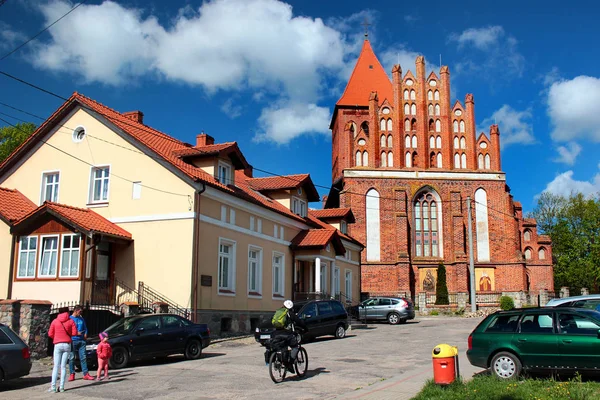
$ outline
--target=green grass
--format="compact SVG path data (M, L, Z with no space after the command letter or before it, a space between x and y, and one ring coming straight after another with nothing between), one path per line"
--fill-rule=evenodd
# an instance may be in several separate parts
M457 381L451 385L444 387L435 384L429 380L422 390L413 400L535 400L589 400L600 399L600 382L582 382L579 377L566 381L558 381L551 379L526 379L514 381L503 381L491 376L482 376L465 383Z

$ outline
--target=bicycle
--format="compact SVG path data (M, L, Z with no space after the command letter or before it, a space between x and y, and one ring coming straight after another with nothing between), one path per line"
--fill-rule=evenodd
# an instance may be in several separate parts
M285 378L288 371L288 366L291 360L291 350L289 346L286 346L285 353L284 355L284 349L280 349L271 353L269 360L269 374L274 383L281 383ZM298 337L298 343L295 347L298 349L297 354L293 362L293 366L297 376L304 377L308 369L308 357L306 349L302 347L302 346Z

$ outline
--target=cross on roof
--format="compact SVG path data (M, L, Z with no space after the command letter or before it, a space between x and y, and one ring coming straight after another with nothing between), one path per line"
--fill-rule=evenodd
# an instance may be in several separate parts
M365 18L364 22L360 25L363 25L365 28L365 35L364 33L365 38L368 38L368 28L371 24L369 22L367 18Z

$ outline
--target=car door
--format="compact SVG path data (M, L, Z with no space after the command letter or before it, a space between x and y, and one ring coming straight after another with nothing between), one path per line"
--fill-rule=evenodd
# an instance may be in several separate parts
M558 322L559 332L558 347L562 366L569 368L594 369L600 366L600 340L599 336L600 326L600 322L578 313L566 311L558 311Z
M161 315L161 325L162 327L161 332L160 351L169 354L181 353L184 351L185 341L187 334L186 329L180 317L173 315Z
M379 302L379 298L371 298L366 300L362 303L362 307L359 307L360 318L363 319L376 319L376 308Z
M152 356L160 353L161 343L160 318L157 314L156 316L150 316L152 317L143 318L134 330L132 334L132 338L130 339L131 353L133 357L138 358Z
M321 327L320 331L321 331L320 335L330 335L335 333L335 329L336 325L335 316L333 309L329 301L322 301L317 303L317 310L319 315Z
M318 336L320 328L319 324L320 320L317 311L317 307L315 302L310 302L305 305L300 312L299 317L304 320L308 330L307 334L310 336Z
M532 368L550 368L556 366L558 357L558 336L554 329L553 316L553 311L549 310L542 312L536 312L524 313L519 323L518 331L513 336L512 344L518 351L524 366Z
M379 300L379 305L377 306L378 310L378 319L386 319L388 315L392 310L392 299L383 298Z

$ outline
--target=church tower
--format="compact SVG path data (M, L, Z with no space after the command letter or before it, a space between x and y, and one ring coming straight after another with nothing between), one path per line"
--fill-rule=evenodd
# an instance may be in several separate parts
M443 65L438 72L426 73L425 57L417 56L414 71L403 72L399 64L392 68L390 79L373 51L369 39L365 39L353 72L343 94L336 104L330 126L332 133L332 188L325 207L351 207L357 220L348 232L367 246L362 259L362 291L371 295L415 296L422 292L434 292L438 264L446 265L448 288L451 293L467 292L469 283L467 231L467 199L471 198L477 292L553 290L551 246L548 236L538 236L535 221L523 219L519 204L514 202L501 169L500 150L500 133L497 125L491 125L488 136L484 133L477 135L473 94L467 94L463 103L450 97L450 70Z

